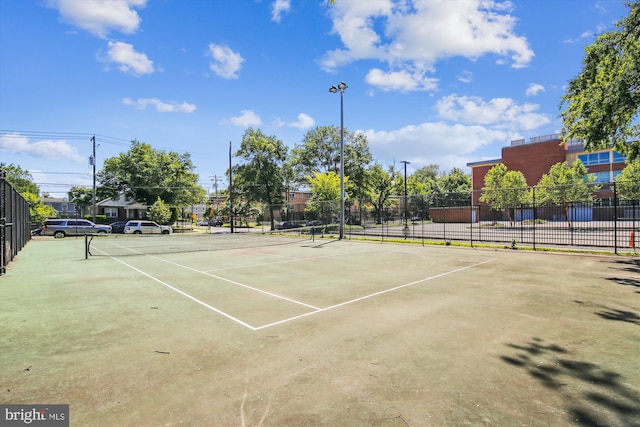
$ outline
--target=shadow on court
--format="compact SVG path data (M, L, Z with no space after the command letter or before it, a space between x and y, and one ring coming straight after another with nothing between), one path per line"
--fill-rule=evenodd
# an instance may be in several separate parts
M72 426L186 425L195 426L411 426L506 425L553 426L638 425L640 394L640 298L637 279L639 263L636 258L362 242L314 239L267 245L224 245L213 251L190 251L199 241L162 235L148 240L124 239L106 241L126 255L85 258L83 239L34 239L19 254L0 283L0 403L69 404ZM171 248L184 248L184 253L161 253ZM140 243L147 245L152 253L142 253Z

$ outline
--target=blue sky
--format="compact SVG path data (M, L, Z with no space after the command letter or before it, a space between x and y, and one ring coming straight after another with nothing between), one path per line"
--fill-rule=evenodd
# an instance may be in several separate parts
M514 140L560 132L559 105L568 81L580 72L584 48L628 13L622 0L338 0L334 6L318 0L0 0L0 162L15 164L30 171L43 192L63 198L71 185L91 186L91 136L96 134L98 170L104 159L128 150L130 140L137 139L159 149L190 153L203 187L211 189L213 176L223 177L228 167L229 141L236 150L247 127L259 128L292 147L300 143L305 133L316 126L340 125L340 97L327 89L343 80L349 86L344 95L345 128L366 133L373 157L384 166L410 160L408 172L433 163L445 172L456 166L470 173L466 163L500 157L502 148ZM228 186L224 178L218 188Z

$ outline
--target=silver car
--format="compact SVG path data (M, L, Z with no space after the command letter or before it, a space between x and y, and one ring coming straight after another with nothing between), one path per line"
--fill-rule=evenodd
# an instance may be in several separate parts
M44 235L53 236L57 238L62 238L66 236L72 236L96 234L102 234L111 233L111 226L107 225L96 224L88 220L80 219L52 219L46 221L41 234Z
M147 220L132 220L128 221L124 228L124 234L169 234L174 230L169 226L160 225L155 222Z

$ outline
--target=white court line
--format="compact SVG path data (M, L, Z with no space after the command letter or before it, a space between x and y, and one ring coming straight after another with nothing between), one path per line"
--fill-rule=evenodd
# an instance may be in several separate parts
M318 313L326 311L343 306L390 292L424 282L458 272L494 261L498 258L494 258L489 260L463 267L447 272L435 276L427 277L423 279L398 286L357 298L324 308L320 308L315 311L296 316L254 328L255 330L259 330L284 323L312 315Z
M141 270L117 258L111 256L109 257L119 262L145 276L155 281L180 294L205 307L233 321L254 331L256 330L256 328L204 302L184 292ZM102 251L98 249L96 249L106 255L108 255Z
M203 274L268 295L308 307L313 309L313 311L289 318L267 324L257 327L252 326L198 299L125 262L98 249L100 252L163 285L213 311L226 317L251 330L256 331L288 322L326 311L360 301L407 287L479 266L497 260L497 258L494 258L439 274L384 290L350 300L324 308L319 308L291 299L274 294L218 276L157 257L151 255L140 253L140 254L180 267ZM139 252L131 249L132 252Z
M247 285L204 271L196 269L151 255L147 254L125 247L121 247L148 257L179 267L211 277L229 283L260 293L280 299L284 300L316 310L320 309L319 308L296 300L269 292Z

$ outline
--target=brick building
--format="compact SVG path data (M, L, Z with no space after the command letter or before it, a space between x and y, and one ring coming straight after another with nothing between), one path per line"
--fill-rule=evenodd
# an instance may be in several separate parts
M588 172L596 176L596 182L604 183L613 182L625 167L625 157L619 153L612 150L602 150L594 152L588 152L584 151L582 140L575 140L563 145L559 133L531 138L528 143L524 139L511 141L510 146L502 147L502 158L483 161L473 162L467 164L471 169L473 195L471 202L475 205L481 204L479 200L484 183L484 178L487 172L495 165L502 163L510 170L514 170L522 172L529 186L535 186L544 174L548 173L552 165L566 161L571 164L577 159L581 160Z

